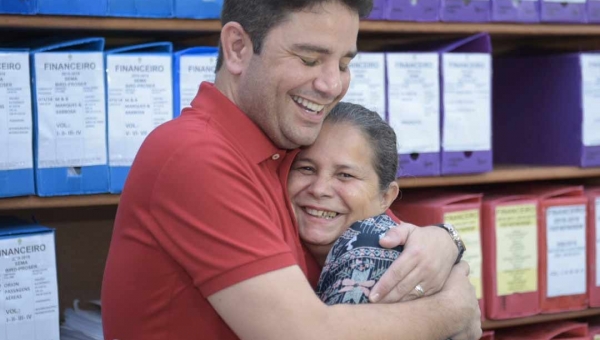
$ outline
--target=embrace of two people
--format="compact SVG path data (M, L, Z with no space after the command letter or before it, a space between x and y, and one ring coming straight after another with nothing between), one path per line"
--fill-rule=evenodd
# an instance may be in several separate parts
M340 103L351 81L348 65L357 52L358 20L370 14L373 0L224 0L219 54L215 84L203 83L190 108L184 109L180 117L158 127L146 138L133 164L119 203L102 289L104 339L179 339L480 339L481 317L474 289L468 279L469 266L459 259L463 252L448 231L437 226L419 227L398 221L388 209L398 194L396 137L392 129L375 113L355 104ZM334 255L358 247L363 233L377 237L366 247L387 257L343 262L355 266L342 277Z

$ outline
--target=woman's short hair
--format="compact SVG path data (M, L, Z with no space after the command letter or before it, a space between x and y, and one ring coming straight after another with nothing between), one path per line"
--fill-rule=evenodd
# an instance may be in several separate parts
M390 183L396 179L398 168L398 164L397 141L395 132L377 113L366 108L360 105L344 102L340 102L334 107L326 118L325 122L331 124L348 123L362 131L369 143L374 155L373 165L379 178L379 184L382 191L387 189Z

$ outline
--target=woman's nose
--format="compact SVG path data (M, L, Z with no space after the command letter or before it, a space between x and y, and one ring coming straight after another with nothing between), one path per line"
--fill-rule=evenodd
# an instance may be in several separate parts
M330 179L324 176L316 176L310 185L308 189L311 194L316 197L332 197L332 191Z

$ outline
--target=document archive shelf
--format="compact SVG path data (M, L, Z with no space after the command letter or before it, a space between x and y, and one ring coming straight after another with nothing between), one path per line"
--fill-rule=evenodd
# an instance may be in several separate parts
M112 230L112 226L120 196L115 194L94 195L43 197L32 196L0 199L0 215L13 215L27 219L34 217L39 222L56 229L57 265L59 284L60 311L70 306L75 298L85 300L98 299L104 265ZM477 23L429 23L374 21L362 21L360 28L359 45L380 45L389 39L404 39L418 36L434 38L473 34L479 32L489 32L498 41L499 51L517 42L521 37L533 42L548 42L552 45L572 46L580 41L597 45L600 41L600 25ZM9 33L17 32L34 37L53 35L94 34L107 36L107 40L132 39L147 40L150 34L167 35L173 40L202 36L213 42L220 29L219 20L160 19L45 16L30 16L0 15L0 32ZM401 188L415 190L439 187L467 187L473 185L490 185L519 182L524 183L536 181L555 182L567 180L582 183L600 183L600 168L583 168L560 166L496 166L492 172L473 175L457 175L437 177L402 177L397 180ZM600 316L600 307L587 310L496 321L485 320L482 327L487 330L559 320L584 319ZM569 39L555 39L561 36L569 36Z
M397 180L401 188L411 189L476 185L511 183L534 181L547 181L577 179L594 181L596 179L600 180L600 168L589 168L585 169L574 167L546 167L506 166L497 166L494 171L482 174L435 177L404 177ZM5 211L28 209L69 208L118 205L120 195L107 194L46 197L29 196L25 197L0 198L0 212Z
M0 28L76 30L97 31L163 32L170 32L189 33L193 32L218 33L220 29L220 22L216 20L168 19L101 17L34 16L0 15ZM588 24L528 24L506 23L463 23L429 22L377 21L362 21L360 27L361 33L378 34L400 33L407 34L470 34L480 32L487 32L493 35L553 36L561 35L584 36L591 36L600 35L600 25Z

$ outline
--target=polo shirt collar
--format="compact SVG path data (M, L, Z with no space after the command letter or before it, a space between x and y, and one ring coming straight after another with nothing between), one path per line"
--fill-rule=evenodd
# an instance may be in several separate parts
M273 159L274 154L278 154L275 159L281 159L287 154L288 150L278 148L254 122L243 112L213 84L208 82L203 82L200 86L199 92L191 104L192 108L196 109L205 110L210 113L211 119L218 123L230 137L244 149L250 160L258 164L268 159Z

